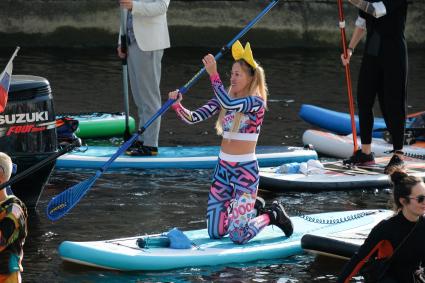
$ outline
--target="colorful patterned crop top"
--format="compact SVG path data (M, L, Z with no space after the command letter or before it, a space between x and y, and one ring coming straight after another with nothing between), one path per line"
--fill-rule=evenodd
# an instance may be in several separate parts
M215 96L215 97L209 100L206 104L194 111L191 111L185 108L179 103L172 104L172 107L176 112L179 118L187 124L195 124L205 120L220 112L222 108L227 110L227 111L222 121L223 131L223 138L230 139L248 141L257 141L262 123L264 118L265 107L263 99L257 96L250 96L242 98L231 98L226 91L218 74L210 77ZM238 131L236 132L231 132L233 122L236 112L239 112L244 114L241 119Z

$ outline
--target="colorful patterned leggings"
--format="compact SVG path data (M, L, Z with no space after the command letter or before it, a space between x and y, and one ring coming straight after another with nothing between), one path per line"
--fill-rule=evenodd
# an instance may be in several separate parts
M259 170L257 160L253 160L240 162L230 162L219 158L214 172L213 179L208 199L207 220L208 231L210 238L217 239L229 234L229 238L235 243L240 244L244 244L257 235L263 228L269 224L270 220L267 214L256 217L257 212L254 208L259 182Z

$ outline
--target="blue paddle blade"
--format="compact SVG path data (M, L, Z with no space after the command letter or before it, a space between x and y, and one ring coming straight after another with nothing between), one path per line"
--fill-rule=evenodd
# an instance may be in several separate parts
M50 220L55 221L61 218L73 208L80 200L94 183L101 174L97 174L90 178L66 190L60 194L51 199L47 207L47 216Z

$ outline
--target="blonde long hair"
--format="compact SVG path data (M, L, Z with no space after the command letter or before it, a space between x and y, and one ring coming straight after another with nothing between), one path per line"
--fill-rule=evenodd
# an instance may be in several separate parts
M262 98L264 102L265 107L267 110L267 102L268 90L266 82L264 69L256 62L258 66L255 70L248 64L243 60L237 60L234 64L238 63L246 74L248 74L253 78L249 87L249 96L258 96ZM220 113L217 120L215 127L218 135L221 135L223 132L223 128L222 121L227 111L226 109L221 109ZM238 131L243 113L237 112L233 121L231 132L236 132ZM230 97L234 97L230 87L228 91Z

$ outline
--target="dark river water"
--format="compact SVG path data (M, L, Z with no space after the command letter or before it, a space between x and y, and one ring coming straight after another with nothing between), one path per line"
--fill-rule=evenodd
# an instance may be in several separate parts
M92 176L94 171L76 170L72 171L56 170L41 197L36 213L30 215L29 232L24 251L24 282L273 282L333 282L344 262L304 254L285 259L227 266L219 266L181 269L161 272L117 272L93 269L63 263L58 255L57 246L64 240L80 241L99 240L162 232L176 226L183 230L204 228L206 203L210 180L211 170L146 170L108 171L99 178L88 194L66 217L54 223L46 219L45 210L48 201L63 190ZM258 50L254 49L255 57L265 68L271 96L269 107L259 141L259 145L302 145L301 134L310 127L297 116L301 103L313 104L341 111L348 111L344 71L339 62L339 50L304 50L300 49L270 50ZM42 76L49 80L53 90L56 112L124 111L121 87L121 66L112 49L27 49L23 48L15 60L14 74L26 74ZM291 193L259 192L268 201L278 198L283 200L293 216L297 209L303 213L312 213L370 208L388 208L390 195L385 191L358 191L351 192ZM167 50L163 60L162 94L165 102L167 92L182 86L199 70L202 56L208 52L215 54L217 50L189 48ZM220 142L213 130L213 121L191 127L183 126L170 111L163 116L160 145L216 145ZM425 109L425 50L410 51L408 113ZM198 106L212 96L208 80L204 76L186 95L184 103L189 109ZM231 60L228 54L218 63L223 81L227 81ZM352 62L353 85L356 86L360 55L358 50ZM0 62L3 67L13 49L2 49ZM135 106L131 103L131 113L135 117Z

